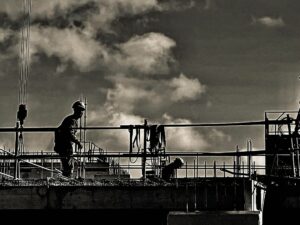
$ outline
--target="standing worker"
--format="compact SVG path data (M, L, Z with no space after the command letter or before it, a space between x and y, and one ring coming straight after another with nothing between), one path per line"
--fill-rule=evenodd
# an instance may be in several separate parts
M54 151L58 153L60 155L62 164L63 171L62 175L70 178L73 172L73 162L72 158L73 152L73 143L75 143L78 147L78 149L82 149L82 145L78 139L76 138L76 134L78 126L78 122L76 121L82 117L83 113L84 110L85 112L85 104L80 101L76 101L73 105L72 107L74 112L73 114L66 117L58 128L56 129L55 134L55 142Z

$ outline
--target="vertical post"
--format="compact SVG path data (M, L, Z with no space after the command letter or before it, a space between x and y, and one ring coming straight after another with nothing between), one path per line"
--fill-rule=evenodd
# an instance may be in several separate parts
M244 161L242 161L242 176L243 178L245 174L244 167Z
M188 163L186 163L186 179L188 175L187 171L188 169Z
M265 136L269 134L269 121L267 117L267 113L265 113ZM276 131L278 129L275 129L275 133Z
M299 142L298 137L295 137L296 141L295 139L296 143L296 149L297 147L296 152L297 167L297 176L300 177L300 166L299 151Z
M234 159L233 165L233 169L234 173L233 176L236 177L236 161Z
M17 158L18 154L19 136L18 127L19 129L19 124L17 121L16 126L16 135L15 139L16 137L15 142L15 155L14 170L14 179L18 179L18 160Z
M236 161L236 177L239 177L240 169L240 160L239 151L239 147L237 144L236 149L236 154L237 152Z
M198 210L197 209L197 184L195 181L194 186L194 211Z
M216 177L216 161L214 161L214 177Z
M120 179L120 152L117 154L119 155L118 158L118 179Z
M53 165L53 158L51 158L51 177L53 177L53 168L54 170Z
M226 176L225 173L226 173L225 170L226 169L225 165L225 161L224 160L223 165L224 177Z
M188 190L188 185L186 182L186 194L185 192L186 196L186 212L189 212L189 203Z
M18 167L17 177L20 178L21 178L21 165L19 159L18 161L18 165L17 169Z
M267 138L269 134L269 121L267 117L267 113L265 113L265 139L266 153L268 153L269 149L266 147L268 146L267 143ZM272 172L268 169L267 168L266 166L265 167L263 171L265 174L269 174ZM266 164L267 166L267 160L268 156L265 156L264 158L265 166ZM279 166L275 167L278 168L278 167ZM275 131L276 133L276 128Z
M287 119L288 131L289 137L291 141L291 148L290 148L292 160L292 169L293 177L295 177L296 176L295 167L294 149L293 137L291 133L291 126L290 124L291 120L289 116L289 114L287 114Z
M132 138L133 140L133 127L131 124L129 127L129 136L130 134L129 140L130 138L129 143L129 153L131 154L133 151L133 145L132 140L133 142Z
M41 169L41 179L43 179L44 175L44 171L45 170ZM44 165L44 160L42 156L41 163L42 168ZM43 151L41 151L41 155L43 156Z
M128 174L130 174L130 158L128 158L127 162L128 166L127 164L128 168Z
M205 160L204 169L205 175L205 179L207 175L207 171L206 164L207 164Z
M84 101L85 105L84 118L84 136L83 151L85 155L86 153L86 140L87 138L86 139L87 134L86 131L85 127L86 129L87 119L87 99L85 96L85 103ZM83 158L82 161L83 161L82 166L83 167L82 170L83 174L82 177L85 178L85 168L86 158Z
M196 176L195 163L195 159L193 162L193 174L194 172L193 176L194 174L194 180Z
M144 148L142 162L142 172L144 182L146 179L146 158L147 150L146 152L147 148L146 150L147 146L147 136L146 138L147 132L147 120L144 120Z
M198 152L197 155L197 179L199 176L198 172L199 174L199 167L198 156Z
M248 148L247 147L248 153L248 175L250 179L251 177L251 158L252 148L252 144L251 140L248 140L247 146Z

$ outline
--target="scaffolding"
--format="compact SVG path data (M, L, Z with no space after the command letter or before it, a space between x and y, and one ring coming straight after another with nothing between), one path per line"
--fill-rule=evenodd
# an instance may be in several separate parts
M85 122L83 128L82 125L77 129L83 132L83 152L78 152L72 156L78 161L78 172L79 176L84 178L87 163L94 161L97 162L107 163L110 169L110 173L119 176L127 174L134 170L142 171L142 179L145 181L147 177L159 177L163 166L173 157L179 156L186 157L187 160L183 168L178 169L176 175L181 173L181 177L192 177L209 176L216 177L221 175L249 177L257 170L261 170L264 174L264 167L255 164L251 159L252 156L265 156L267 152L263 150L252 151L252 144L250 140L247 143L247 151L241 151L237 149L236 151L210 152L201 152L198 150L194 152L166 152L164 147L154 152L150 151L147 136L147 132L153 124L150 124L145 120L144 124L113 126L93 126L87 127ZM53 133L56 128L52 127L27 127L20 127L18 122L14 128L0 128L0 133L16 133L15 148L14 153L7 151L0 155L0 159L3 166L2 175L5 176L7 169L8 161L11 169L11 164L14 163L13 170L13 175L7 173L7 177L12 176L16 179L21 179L20 167L26 164L30 164L32 166L51 173L51 176L56 173L60 173L59 169L54 167L54 162L59 162L60 158L58 154L52 153L35 154L28 152L20 152L18 149L19 134L29 132L48 132ZM91 142L87 142L85 132L89 130L129 130L129 152L106 152L102 149ZM266 120L264 121L236 122L232 123L208 123L186 124L162 124L163 127L171 128L178 127L182 128L189 127L206 127L229 126L246 126L277 125L282 123L277 120ZM143 147L140 152L134 153L132 144L133 142L133 129L140 129L144 131L143 143ZM231 164L224 162L219 164L215 161L209 163L205 162L201 164L198 160L203 157L229 157L233 159ZM121 164L119 159L124 158L128 159L134 157L141 160L141 165L129 165ZM241 161L241 157L247 157L247 160ZM44 166L44 165L51 165L50 169ZM39 163L32 163L31 160L35 160Z

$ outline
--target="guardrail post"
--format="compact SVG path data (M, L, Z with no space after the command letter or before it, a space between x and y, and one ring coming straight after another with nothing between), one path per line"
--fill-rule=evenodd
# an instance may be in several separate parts
M214 177L216 177L216 161L214 161L214 169L213 167L214 171Z
M17 160L18 153L19 137L19 133L18 131L19 125L18 121L16 124L16 135L15 139L16 137L15 142L15 155L14 170L14 179L17 179L18 177L18 158Z

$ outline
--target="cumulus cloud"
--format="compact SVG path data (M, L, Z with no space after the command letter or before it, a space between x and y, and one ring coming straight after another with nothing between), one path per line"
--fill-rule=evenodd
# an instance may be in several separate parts
M9 38L13 33L11 29L8 29L0 28L0 43L3 42Z
M107 53L105 48L98 42L73 29L60 29L52 27L44 27L34 26L31 30L31 54L43 53L50 57L54 56L58 57L61 61L63 63L73 62L81 71L88 71L92 69L95 62L100 58L103 60L105 60Z
M103 107L99 107L89 111L88 114L88 124L92 125L99 124L111 126L115 126L135 124L141 124L145 121L141 116L133 114L134 113L123 112L117 109L112 105L106 103ZM111 150L109 151L116 150L124 150L128 149L129 143L129 134L128 130L105 130L100 133L94 132L90 133L89 136L92 140L99 144L103 148Z
M54 0L48 1L32 0L32 14L33 18L51 18L55 16L56 15L62 15L67 13L67 11L90 2L90 0Z
M48 1L32 0L32 10L31 17L34 19L38 18L47 19L52 19L58 17L66 17L68 13L77 10L77 13L83 10L87 10L85 21L83 21L90 32L95 33L94 30L111 31L110 26L113 21L123 16L132 16L142 14L154 10L161 10L161 8L156 0L112 0L54 0ZM20 18L22 14L22 0L12 0L10 1L0 1L0 12L6 13L11 19L15 20ZM92 5L93 7L82 9L88 4Z
M96 11L90 14L86 23L87 28L88 28L92 34L93 30L97 30L99 29L107 32L111 32L110 26L113 21L125 15L132 16L145 13L151 10L157 10L159 9L158 5L157 0L146 0L142 1L138 0L113 0L115 1L107 0L95 1Z
M195 99L199 96L206 91L206 86L202 85L198 79L191 79L187 78L184 74L180 74L180 75L177 79L176 77L171 80L169 85L174 89L172 94L171 99L175 101L180 101L190 99Z
M136 35L126 42L118 45L121 54L115 56L114 63L117 63L122 70L134 70L141 73L146 74L165 74L169 72L169 67L170 63L174 62L174 58L172 56L171 49L175 47L176 44L174 40L162 34L158 33L148 33L141 36Z
M268 17L264 17L258 18L252 17L252 25L260 25L271 28L280 28L285 26L285 24L282 18L280 17L276 18Z
M106 125L135 124L142 123L144 115L136 113L135 110L141 106L149 106L149 116L159 108L162 116L165 108L173 104L187 100L194 100L200 97L206 90L206 86L200 83L198 79L181 74L177 77L161 76L156 75L170 75L171 66L175 61L172 51L176 44L174 40L164 34L151 32L141 35L135 35L124 42L109 46L102 44L96 34L99 30L103 32L109 32L113 21L124 16L133 16L143 14L155 10L176 10L168 3L161 4L156 0L100 0L66 0L40 1L34 0L32 13L33 21L37 18L43 18L49 21L53 18L67 17L75 11L88 4L92 4L94 9L88 8L84 16L79 13L78 17L85 26L78 28L71 26L62 28L47 25L33 25L31 29L31 54L36 57L41 53L49 57L56 57L61 61L56 69L57 74L64 72L69 64L83 72L92 70L100 67L109 74L113 86L107 90L106 108L100 110L106 113L89 112L89 122L94 123L102 123ZM204 135L194 129L170 129L170 144L176 150L198 150L209 146ZM110 131L101 137L101 143L114 146L128 147L128 132L124 131L120 135ZM17 18L20 12L14 11L11 4L0 2L0 13L4 11L12 18ZM187 123L192 121L185 119L177 119L165 114L161 122ZM6 32L2 29L0 33L0 40L6 40L11 34ZM221 133L215 132L215 136L222 137ZM125 73L121 76L117 74L120 73ZM19 1L19 7L23 1ZM177 6L181 4L176 1ZM5 9L1 8L5 5Z
M14 20L19 18L22 14L21 15L22 11L23 8L21 7L23 3L22 4L23 0L12 0L8 1L0 1L0 13L4 13L12 19Z
M142 15L152 11L165 11L184 10L192 7L195 5L193 0L186 1L186 0L167 1L149 0L54 0L48 1L32 0L32 11L31 16L33 20L38 19L45 19L49 20L57 18L71 19L68 16L75 17L84 24L86 33L94 35L100 30L103 32L114 32L111 27L112 22L126 16L131 16ZM12 0L8 1L0 1L0 12L4 13L9 16L10 19L15 20L20 19L22 15L22 0ZM72 19L70 21L72 24Z
M174 151L199 151L205 149L210 146L206 139L204 135L199 132L194 128L167 128L166 132L167 144L168 149ZM137 124L143 124L144 118L141 116L129 113L117 111L115 108L105 107L104 111L106 116L96 116L100 111L99 109L90 113L88 118L90 123L93 124L101 122L105 122L105 124L116 126L124 125ZM129 140L129 135L127 130L117 131L109 131L109 130L94 138L107 147L115 149L119 149L128 148ZM168 114L164 114L161 119L162 123L174 124L175 123L191 123L191 121L187 119L174 118ZM143 137L143 132L141 132L141 141ZM151 120L147 121L151 124Z
M200 151L209 147L209 144L205 138L203 134L199 133L195 128L167 128L166 135L167 133L167 143L168 149L170 149L176 151ZM172 124L178 124L183 123L181 124L191 123L191 121L187 119L174 118L167 114L164 114L163 117L165 123Z
M160 0L159 5L160 6L160 10L167 11L180 11L184 10L189 9L195 6L196 4L194 0L171 0L173 1L165 0Z
M114 83L114 87L109 89L107 93L107 102L122 111L132 112L137 108L142 106L148 109L149 113L159 110L160 111L166 110L173 103L196 99L201 97L201 95L205 90L205 86L201 84L199 80L195 78L189 78L183 74L178 75L180 76L170 79L161 79L159 80L148 78L143 79L139 77L135 78L129 78L123 75L120 75L108 78Z
M213 141L218 140L216 141L225 142L230 142L231 140L231 136L226 134L223 132L217 129L213 128L214 129L211 129L208 135L208 138Z
M157 104L161 101L160 100L159 96L152 90L146 90L141 87L133 85L134 84L127 84L117 83L113 89L109 89L107 93L107 100L117 108L120 110L130 112L138 106L136 105L140 105L141 101L147 102L148 103L152 101L150 100L153 100L152 104Z
M104 45L100 42L89 36L79 30L70 28L58 29L60 28L51 27L33 26L31 29L31 38L30 42L31 46L31 54L35 55L39 53L43 53L49 57L55 56L59 58L62 64L58 66L57 71L60 72L64 71L66 68L65 64L72 62L80 71L89 71L100 67L104 67L113 73L116 73L120 71L127 72L135 71L136 74L161 74L168 73L170 69L170 63L174 61L171 52L171 48L175 46L175 42L162 34L156 33L149 33L139 36L135 36L126 42L109 47Z
M92 2L94 0L54 0L48 1L32 0L32 7L31 16L33 19L40 18L45 18L50 19L56 16L60 15L64 15L70 10L85 4L88 2ZM15 20L20 19L23 13L23 0L12 0L8 1L0 1L0 12L4 13L8 16L13 20Z

